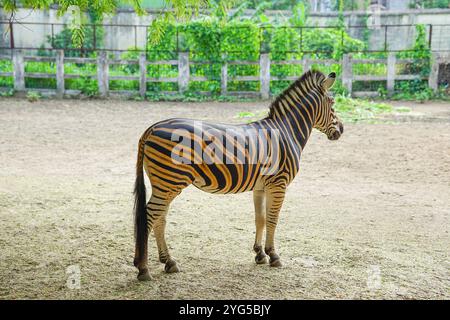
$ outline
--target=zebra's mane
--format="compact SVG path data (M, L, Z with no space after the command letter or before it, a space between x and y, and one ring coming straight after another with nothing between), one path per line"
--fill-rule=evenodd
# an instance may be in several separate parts
M269 107L269 112L268 117L272 117L276 111L283 107L279 102L284 99L286 95L297 87L301 88L304 82L308 82L308 87L319 87L325 79L325 75L321 72L317 70L309 70L296 80L286 89L276 97ZM296 91L296 95L298 95L298 91ZM302 92L305 90L301 90Z

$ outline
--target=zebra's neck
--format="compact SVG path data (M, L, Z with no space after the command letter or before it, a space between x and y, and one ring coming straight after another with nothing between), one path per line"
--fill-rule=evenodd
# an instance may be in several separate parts
M313 96L303 94L300 88L296 87L292 87L291 89L283 93L280 97L276 99L274 103L271 107L270 114L265 120L275 123L282 133L291 136L298 145L300 145L302 151L311 133L316 116L314 106L316 103Z

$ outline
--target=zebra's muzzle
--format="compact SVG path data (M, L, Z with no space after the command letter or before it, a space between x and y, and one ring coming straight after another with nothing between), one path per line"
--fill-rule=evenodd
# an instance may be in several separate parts
M340 133L339 131L335 131L328 136L329 140L337 140L339 139L341 134Z
M336 129L331 132L328 136L328 139L331 140L338 140L344 131L343 123L339 122L336 127Z

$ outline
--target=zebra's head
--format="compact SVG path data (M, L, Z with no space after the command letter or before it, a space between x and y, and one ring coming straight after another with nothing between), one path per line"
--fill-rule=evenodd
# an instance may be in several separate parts
M343 123L337 116L334 109L333 110L334 101L333 97L328 93L329 89L333 86L337 75L333 72L326 77L324 79L321 84L323 90L321 95L319 95L319 102L317 115L316 120L314 127L323 133L326 134L329 140L335 140L339 139L342 134L344 130Z

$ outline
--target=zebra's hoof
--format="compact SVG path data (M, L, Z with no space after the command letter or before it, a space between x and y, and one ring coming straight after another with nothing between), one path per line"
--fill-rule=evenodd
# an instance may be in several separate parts
M180 272L180 270L175 260L169 260L165 265L165 272L168 273L175 273Z
M137 278L140 281L148 281L152 279L152 278L149 273L148 269L147 268L145 269L140 270L138 275Z
M271 259L270 264L271 267L282 267L282 264L280 259L278 258L274 259Z
M259 254L255 256L255 260L256 264L266 264L268 262L267 257L265 254Z

